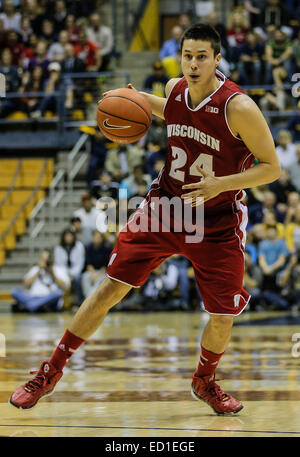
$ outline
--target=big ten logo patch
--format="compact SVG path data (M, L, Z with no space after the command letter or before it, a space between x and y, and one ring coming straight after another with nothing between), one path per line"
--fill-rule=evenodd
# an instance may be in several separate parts
M6 93L6 88L5 75L1 73L0 74L0 97L5 97Z

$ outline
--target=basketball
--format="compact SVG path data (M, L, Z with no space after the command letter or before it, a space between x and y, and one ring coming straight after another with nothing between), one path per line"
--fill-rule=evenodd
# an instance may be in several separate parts
M103 135L109 139L118 143L132 143L137 141L147 133L152 121L152 112L150 104L146 98L138 92L132 89L126 88L122 88L111 91L98 102L97 117L97 121L99 128Z

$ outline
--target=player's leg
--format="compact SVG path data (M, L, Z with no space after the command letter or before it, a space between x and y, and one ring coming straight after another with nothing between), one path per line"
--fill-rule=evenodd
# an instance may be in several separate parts
M206 401L218 414L236 413L241 410L243 406L239 401L223 391L215 382L215 374L219 363L230 342L234 316L240 314L248 303L249 295L243 288L244 255L238 238L235 234L231 237L223 240L210 238L204 239L198 246L186 247L187 255L193 264L197 283L206 310L210 315L210 319L204 330L201 342L201 351L198 366L193 375L192 388L192 393L195 398Z
M69 328L65 332L57 347L53 353L49 361L43 362L35 377L15 391L10 398L10 403L19 408L28 409L34 406L40 398L52 392L55 386L62 376L64 367L68 360L84 341L96 331L103 321L109 309L118 303L130 290L131 286L109 278L106 278L100 285L96 292L86 299L84 301L74 317Z
M23 408L29 408L35 405L39 398L51 391L62 376L62 370L66 362L80 345L91 335L92 335L102 322L110 308L119 302L128 292L133 287L138 287L144 283L150 274L163 260L177 252L177 234L171 237L169 233L134 231L128 230L120 232L116 245L111 255L107 270L108 277L100 284L99 288L84 301L74 317L70 326L59 343L49 362L43 362L40 369L34 379L17 389L11 397L10 402L15 406ZM145 211L139 211L139 217L147 219L148 205L145 205Z
M211 313L209 321L206 326L202 335L202 339L201 344L206 350L219 354L224 352L227 348L231 338L232 333L232 329L234 318L233 316L225 315L212 315Z

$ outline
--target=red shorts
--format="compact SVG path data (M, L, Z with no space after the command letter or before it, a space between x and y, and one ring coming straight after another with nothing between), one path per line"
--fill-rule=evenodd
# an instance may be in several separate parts
M120 233L115 247L111 254L107 270L108 277L138 288L144 284L151 272L165 259L176 254L182 255L189 259L194 269L195 277L206 311L213 314L239 315L249 302L250 295L243 287L245 237L247 221L247 206L240 201L233 203L232 207L213 214L205 214L204 223L204 235L202 241L189 243L186 242L187 232L165 231L154 232L142 230L136 231L136 220L145 221L149 218L150 205L153 192L151 190L144 202Z

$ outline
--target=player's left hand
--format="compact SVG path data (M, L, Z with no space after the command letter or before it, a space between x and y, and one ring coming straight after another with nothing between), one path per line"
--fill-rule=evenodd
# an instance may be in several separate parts
M198 182L184 185L182 188L183 190L196 189L191 192L182 194L181 198L184 199L184 203L191 203L192 208L200 205L215 197L224 191L222 184L219 178L214 176L210 173L203 169L197 165L197 169L202 176L201 180Z

